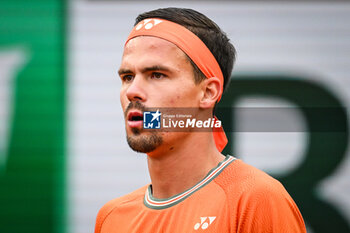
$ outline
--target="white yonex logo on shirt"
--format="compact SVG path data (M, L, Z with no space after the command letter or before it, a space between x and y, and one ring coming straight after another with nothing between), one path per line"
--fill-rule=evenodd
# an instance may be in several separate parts
M194 226L194 230L198 230L200 227L204 230L208 228L216 218L215 216L211 217L200 217L201 221L200 223L196 223ZM209 222L207 220L208 218Z
M162 22L162 20L156 19L145 19L142 24L142 22L141 22L138 24L135 30L137 31L141 29L143 27L148 30L152 28L154 26Z

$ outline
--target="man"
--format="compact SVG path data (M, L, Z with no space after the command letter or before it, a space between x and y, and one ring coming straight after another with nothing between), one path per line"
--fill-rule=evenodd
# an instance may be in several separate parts
M215 23L202 14L190 9L166 8L143 13L137 17L135 25L126 42L119 72L122 84L120 92L121 105L125 113L125 120L128 143L133 150L147 154L149 172L152 183L123 197L108 202L99 212L96 221L95 233L117 233L143 232L148 233L167 232L171 233L194 232L238 232L242 233L263 232L306 232L302 217L296 205L280 183L263 172L231 156L225 156L220 153L227 142L223 132L216 130L212 132L199 132L195 130L179 131L146 130L143 126L143 113L155 108L193 109L194 116L199 116L208 109L212 110L220 99L224 89L229 81L235 56L235 51L228 38Z

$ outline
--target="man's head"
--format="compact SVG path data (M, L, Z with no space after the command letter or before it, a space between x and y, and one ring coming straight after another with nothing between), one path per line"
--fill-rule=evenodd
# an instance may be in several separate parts
M193 53L186 54L179 44L161 38L142 34L130 38L125 46L122 62L119 72L122 82L120 94L122 106L125 112L126 128L129 146L136 151L148 153L153 151L162 144L174 149L173 143L180 143L190 135L183 133L174 134L155 131L145 132L142 127L142 112L154 107L197 108L212 108L221 96L223 87L227 86L231 73L235 56L235 51L225 34L220 30L218 26L205 16L195 11L189 9L167 8L144 13L137 17L135 32L141 28L145 31L149 31L146 23L137 24L143 20L151 18L163 19L174 22L176 27L181 27L172 31L176 33L183 31L190 34L188 39L194 38L208 51L206 55L202 55L201 50L193 54L203 58L209 55L213 59L206 59L210 63L215 64L214 75L208 75L208 71L203 71L203 65L198 68L196 57L192 62ZM162 26L167 35L171 24ZM200 62L205 66L210 67L206 62ZM152 20L155 26L156 21ZM180 29L184 27L188 29Z
M189 30L201 39L215 57L220 67L224 77L224 85L223 83L224 90L228 86L236 56L236 52L234 46L230 42L225 32L220 29L218 25L206 16L201 13L191 9L181 8L163 8L150 11L140 14L136 19L135 26L144 19L155 18L165 19L174 22L183 26ZM199 83L207 78L204 75L192 61L188 58L193 66L195 82Z

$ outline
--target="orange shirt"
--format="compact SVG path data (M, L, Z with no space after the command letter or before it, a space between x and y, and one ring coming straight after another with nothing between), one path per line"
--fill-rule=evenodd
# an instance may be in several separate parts
M289 233L306 233L303 219L295 203L281 184L276 180L265 173L231 156L227 156L216 168L212 169L204 179L187 191L167 199L157 199L152 196L152 189L151 185L143 187L125 196L112 200L102 207L98 214L94 233L195 233L199 232L216 233L274 233L278 232Z

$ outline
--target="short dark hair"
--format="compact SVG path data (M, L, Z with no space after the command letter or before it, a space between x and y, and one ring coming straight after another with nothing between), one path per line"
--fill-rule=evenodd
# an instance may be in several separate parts
M185 27L201 39L215 57L220 67L223 74L224 80L223 88L225 89L228 85L236 56L236 51L234 47L230 42L225 32L223 32L217 24L203 14L192 9L180 8L162 8L146 12L139 15L136 19L135 26L141 21L148 18L159 18L171 21L181 25ZM207 77L203 74L199 69L190 58L189 58L194 70L195 83L199 83Z

